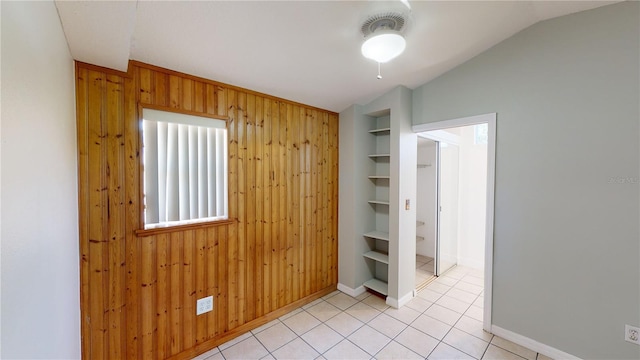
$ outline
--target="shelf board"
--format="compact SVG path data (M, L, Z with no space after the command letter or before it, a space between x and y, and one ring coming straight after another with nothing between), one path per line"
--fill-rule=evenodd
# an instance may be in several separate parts
M390 127L388 128L382 128L369 130L369 134L370 133L374 135L386 135L390 133Z
M371 175L367 177L370 179L390 179L390 176L386 175Z
M388 255L380 252L374 251L370 251L363 254L364 257L380 262L385 264L389 264L389 260Z
M371 204L387 205L388 207L389 203L388 201L378 200L369 200L368 203Z
M389 241L389 235L387 232L377 231L370 231L372 232L365 233L364 236L369 238L387 241Z
M388 287L387 283L380 280L374 278L367 281L363 284L363 286L383 295L388 295Z
M416 236L416 241L423 241L426 239L422 236Z
M371 154L367 156L372 159L383 158L390 158L390 154Z
M425 225L425 222L423 221L416 221L416 226L421 226Z

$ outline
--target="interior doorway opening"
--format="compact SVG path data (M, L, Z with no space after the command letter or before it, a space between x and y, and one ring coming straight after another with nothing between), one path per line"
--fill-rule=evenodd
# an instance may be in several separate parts
M485 290L484 320L483 327L489 332L491 325L491 287L493 236L493 197L495 166L495 114L486 115L414 126L414 130L418 135L416 219L416 264L423 263L416 266L416 291L420 290L446 272L458 266L462 266L475 270L484 276ZM430 269L433 274L428 277Z

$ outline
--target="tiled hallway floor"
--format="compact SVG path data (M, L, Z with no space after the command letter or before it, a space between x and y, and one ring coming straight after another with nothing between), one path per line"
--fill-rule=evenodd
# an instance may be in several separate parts
M483 281L481 272L460 267L456 267L430 284L405 306L400 309L392 309L382 299L367 292L354 298L337 291L302 307L222 345L194 359L402 359L549 359L528 349L482 331Z
M421 289L425 283L426 283L433 277L434 273L434 258L417 254L416 255L416 264L415 285L416 289Z

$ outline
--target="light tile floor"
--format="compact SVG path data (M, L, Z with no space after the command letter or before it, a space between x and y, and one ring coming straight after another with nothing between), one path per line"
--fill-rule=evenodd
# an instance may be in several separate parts
M416 265L415 284L416 288L421 288L423 283L426 283L434 274L434 258L416 254Z
M456 267L431 283L406 305L400 309L391 308L378 296L366 293L354 298L337 291L291 312L193 359L195 360L236 359L511 359L548 360L543 355L483 331L482 326L483 289L482 272L462 267Z

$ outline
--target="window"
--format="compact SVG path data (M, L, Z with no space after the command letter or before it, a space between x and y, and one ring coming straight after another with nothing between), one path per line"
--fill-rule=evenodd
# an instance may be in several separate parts
M474 125L474 144L477 145L486 145L488 142L488 123L483 123L485 124L478 124Z
M144 107L142 124L143 140L144 228L148 229L224 219L228 218L227 181L227 145L226 122L221 120L155 110Z

